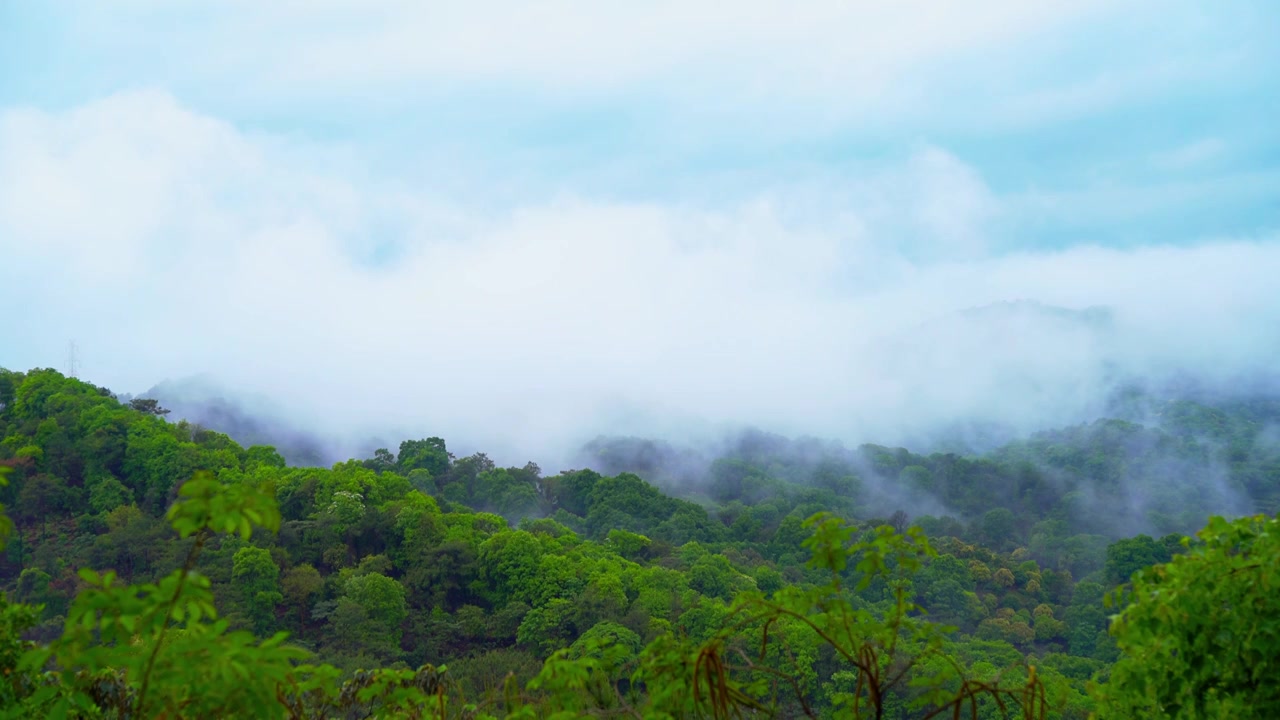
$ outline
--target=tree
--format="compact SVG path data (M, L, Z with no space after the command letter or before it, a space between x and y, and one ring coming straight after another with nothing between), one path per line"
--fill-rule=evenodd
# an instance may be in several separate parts
M472 545L461 540L448 540L426 552L421 559L406 571L405 582L414 593L415 600L424 605L445 608L458 607L468 599L473 581L479 572L480 565L477 560L477 552Z
M345 584L343 596L339 599L333 623L335 634L339 636L345 650L352 652L370 651L385 660L398 658L400 626L408 615L404 587L394 579L376 572L366 574L353 576Z
M279 568L266 548L247 546L237 551L233 559L232 581L251 621L254 632L260 636L268 635L273 629L275 608L283 598L279 582Z
M245 450L246 466L260 466L282 468L286 467L286 462L284 458L273 446L254 445Z
M902 469L899 474L899 483L914 490L927 493L935 492L936 485L934 475L926 468L919 465L910 465Z
M509 517L526 517L537 513L540 500L536 488L537 477L519 470L513 471L509 469L494 469L480 473L477 477L476 485L473 495L474 504L477 509L496 512Z
M544 658L573 639L573 618L577 613L573 603L563 598L554 598L545 605L530 611L526 614L517 631L517 639L519 644L531 649Z
M1015 578L1012 572L1006 568L1000 568L993 574L993 581L1001 587L1008 588L1013 586L1015 582Z
M962 618L968 606L968 599L964 587L954 579L946 578L930 586L925 595L925 605L933 616L939 619L952 622Z
M26 480L19 492L18 505L26 519L39 521L41 525L41 536L45 534L47 521L52 513L63 510L68 501L69 491L63 479L45 474L40 474Z
M652 544L651 540L646 536L618 529L609 530L606 540L606 545L617 552L622 557L634 560L639 560Z
M285 574L281 581L282 593L289 603L297 609L298 622L304 625L308 619L308 610L311 598L323 588L324 582L323 578L313 565L305 563L293 567Z
M248 632L228 633L226 623L218 620L208 579L195 571L196 560L213 533L231 529L247 540L255 523L275 531L281 521L273 500L253 486L226 487L206 475L183 484L179 500L167 513L173 527L190 544L182 567L153 584L131 586L118 581L114 572L79 571L84 587L70 608L63 636L46 646L29 648L15 668L28 675L28 693L7 717L68 717L72 708L101 710L88 716L137 717L258 717L278 715L281 688L295 686L296 662L308 653L283 646L283 634L259 643ZM55 672L40 674L46 667L57 667Z
M551 488L551 492L555 503L561 508L580 517L585 517L589 511L590 503L590 495L596 483L603 478L599 473L589 470L567 471L545 481Z
M687 648L667 635L646 648L639 677L653 690L645 716L745 716L747 710L777 711L777 715L816 715L809 703L817 678L814 667L821 649L852 682L828 695L835 717L901 717L910 709L923 718L958 716L963 708L1019 702L1025 718L1041 717L1047 709L1042 685L1033 672L1005 683L997 679L965 677L963 669L943 649L944 628L922 620L908 593L910 575L935 553L915 527L902 536L888 526L877 527L860 541L852 542L858 531L838 518L819 513L806 523L814 532L805 545L812 553L808 568L830 574L830 582L814 587L789 587L767 599L753 593L740 597L717 630L697 648ZM875 581L892 587L894 599L877 611L853 605L841 579L848 574L857 578L856 591L864 590ZM750 654L735 652L734 637L740 633L751 636ZM786 696L793 698L791 708L765 705Z
M688 572L689 586L706 596L727 599L731 596L738 584L738 575L729 562L723 555L716 555L708 554L703 556L694 563Z
M1141 534L1135 537L1121 540L1107 546L1104 568L1108 582L1114 585L1126 582L1136 571L1149 566L1168 561L1172 557L1168 548L1148 535Z
M1034 628L1037 641L1053 641L1061 638L1067 633L1067 624L1053 617L1053 608L1046 604L1041 604L1034 610Z
M0 681L0 708L11 708L17 706L20 700L29 690L29 678L22 674L7 671L17 666L20 658L34 647L34 643L23 639L26 632L37 624L38 616L37 609L29 605L21 604L10 604L2 593L0 593L0 668L5 668L4 677ZM0 381L4 381L4 376L0 373Z
M445 474L449 467L450 457L443 439L436 437L432 437L422 440L406 440L400 444L397 459L397 467L400 472L407 475L411 470L420 469L429 472L432 477L439 477Z
M1015 527L1015 516L1008 508L996 508L985 512L980 522L980 531L984 540L997 549L1004 549L1013 543Z
M105 472L90 477L86 482L89 493L88 503L91 509L95 512L100 514L109 512L123 505L127 505L133 501L133 493L126 487L112 474Z
M366 510L364 499L359 493L342 490L333 493L331 501L322 514L323 518L333 523L334 530L340 536L345 536L354 526L358 525L365 514Z
M476 493L477 480L480 474L492 470L496 467L493 461L483 453L477 453L453 462L446 473L442 476L437 478L442 494L448 499L461 502L470 502Z
M606 573L597 576L588 583L583 593L576 600L576 615L573 622L579 631L584 631L600 622L615 621L622 617L628 603L620 576L612 573Z
M501 605L510 600L518 600L535 604L541 594L541 587L547 579L540 572L541 545L535 536L523 530L499 532L481 544L479 549L480 569L481 578L487 581L493 589L495 604Z
M169 414L170 410L161 407L156 399L142 398L135 398L130 401L130 406L133 410L147 414L161 416Z
M399 453L322 468L290 468L271 447L242 448L225 435L135 410L93 387L47 370L0 375L0 472L13 481L0 498L23 523L0 560L6 595L0 613L0 717L321 717L462 718L583 716L714 717L737 705L744 716L823 717L1024 717L1008 690L1045 690L1050 716L1080 720L1094 709L1085 682L1106 682L1120 653L1103 600L1107 588L1187 550L1168 536L1118 541L1114 534L1144 518L1162 532L1197 523L1217 491L1188 485L1185 477L1214 464L1257 507L1276 508L1280 458L1266 433L1280 414L1280 400L1250 400L1248 410L1178 412L1194 420L1173 434L1108 424L1048 432L977 458L870 447L862 456L827 443L753 436L705 456L661 448L645 457L609 456L606 477L585 470L544 477L537 466L497 468L482 454L454 462L437 439L408 441ZM1108 716L1265 715L1266 678L1231 679L1233 665L1275 671L1258 643L1274 630L1265 622L1173 631L1201 613L1161 604L1148 641L1189 666L1144 685L1121 672L1097 696L1154 690ZM849 497L856 474L874 472L907 492L932 492L960 518L915 518L944 554L932 555L900 516L882 527ZM287 628L336 667L287 663L255 634ZM1202 687L1205 708L1160 706L1159 693L1219 664L1229 672ZM1209 608L1232 613L1275 613L1244 589ZM468 667L465 692L434 668L411 670L400 662ZM244 524L276 528L278 535L219 538ZM195 468L213 468L217 493L207 480L182 484ZM960 708L954 703L997 684L1001 690ZM742 498L718 506L706 493L713 479L724 497ZM250 492L278 505L245 512ZM172 506L184 529L176 538L164 514ZM696 504L670 494L670 486L694 489ZM117 575L74 574L79 567L113 568ZM820 510L836 513L807 527L800 519ZM532 508L552 517L509 524Z
M1116 592L1111 598L1124 606L1110 628L1122 655L1112 670L1109 682L1099 690L1101 718L1160 717L1178 718L1280 718L1280 518L1253 515L1231 522L1214 516L1195 542L1187 541L1188 553L1173 558L1170 562L1140 570L1133 577L1131 590Z
M7 370L0 368L0 411L4 411L8 407L13 404L16 394L17 385L21 383L22 376Z
M65 609L61 596L51 592L50 585L52 578L47 572L37 568L30 567L22 570L14 590L14 596L22 602L34 605L44 605L44 617L50 617L55 614L59 614Z
M374 457L364 462L364 466L372 470L379 472L383 472L395 469L396 458L387 448L379 448L374 451Z

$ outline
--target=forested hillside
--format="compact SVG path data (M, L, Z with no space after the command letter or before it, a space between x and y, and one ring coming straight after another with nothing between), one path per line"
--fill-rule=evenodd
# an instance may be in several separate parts
M215 430L167 420L154 400L123 404L108 391L48 370L0 371L0 502L13 523L0 566L6 599L0 619L1 700L15 718L61 712L84 717L385 717L765 716L966 717L1126 717L1143 706L1177 717L1274 717L1278 603L1275 513L1280 506L1280 401L1264 395L1218 401L1130 392L1110 419L1035 435L980 455L930 453L747 433L713 453L633 438L601 438L588 447L592 467L551 474L533 464L501 468L483 454L455 458L441 438L417 439L327 468L290 467L271 446L243 447ZM1219 617L1212 592L1228 592L1238 611L1214 633L1184 627L1188 617ZM1214 522L1200 541L1185 541L1213 516L1258 513L1253 519ZM1140 581L1111 608L1103 600L1136 573ZM1109 616L1124 607L1128 621L1108 632ZM1199 567L1227 573L1209 584ZM1169 611L1148 613L1153 597Z
M593 466L604 473L634 472L664 487L720 507L718 514L767 527L774 513L792 509L778 499L798 496L853 517L887 519L902 511L931 535L957 536L996 548L1025 547L1042 565L1057 566L1064 552L1083 560L1088 548L1141 533L1157 536L1194 533L1208 514L1275 513L1280 507L1280 395L1265 392L1224 398L1190 390L1177 398L1129 387L1115 396L1114 416L1083 425L1042 432L981 454L934 453L923 455L904 449L865 444L855 449L812 438L795 440L756 431L741 433L711 452L638 438L599 438L586 447ZM1072 569L1079 578L1098 568L1078 566Z

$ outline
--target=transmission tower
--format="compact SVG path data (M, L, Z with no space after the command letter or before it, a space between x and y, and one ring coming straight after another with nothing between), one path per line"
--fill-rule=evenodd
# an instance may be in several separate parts
M73 340L68 343L67 356L67 376L77 379L79 370L79 357L77 345Z

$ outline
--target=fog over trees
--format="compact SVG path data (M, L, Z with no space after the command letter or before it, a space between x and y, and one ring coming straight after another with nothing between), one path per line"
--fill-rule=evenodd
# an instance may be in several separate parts
M556 3L339 0L258 3L0 2L0 717L564 720L568 718L1185 719L1280 718L1277 514L1280 510L1280 173L1278 4L1069 0Z

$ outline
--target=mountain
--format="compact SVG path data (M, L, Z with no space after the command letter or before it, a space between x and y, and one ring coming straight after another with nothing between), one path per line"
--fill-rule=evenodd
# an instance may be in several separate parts
M344 458L336 451L337 443L318 434L300 429L284 417L284 413L266 398L240 394L224 386L210 375L201 375L175 380L165 380L141 395L159 401L161 406L171 411L170 419L183 420L224 433L244 446L267 445L274 446L292 466L328 466Z

